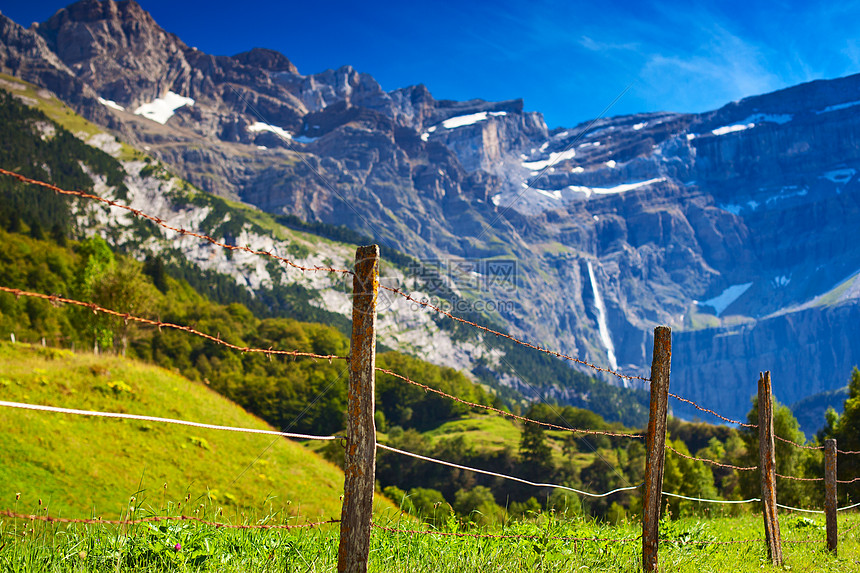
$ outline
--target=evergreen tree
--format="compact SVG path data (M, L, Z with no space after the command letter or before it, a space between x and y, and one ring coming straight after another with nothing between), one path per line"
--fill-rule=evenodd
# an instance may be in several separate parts
M836 438L838 449L845 451L860 451L860 370L855 366L851 374L848 387L849 391L848 397L844 403L843 413L837 416L835 412L828 412L827 416L828 428L825 429L826 437ZM851 480L860 475L860 456L854 455L839 455L837 466L838 478L842 480ZM855 500L860 494L860 484L856 483L840 485L838 491L840 499L848 499Z
M546 436L542 427L536 424L526 423L522 430L519 454L524 467L524 471L529 477L545 479L552 475L554 468L551 449L546 440Z

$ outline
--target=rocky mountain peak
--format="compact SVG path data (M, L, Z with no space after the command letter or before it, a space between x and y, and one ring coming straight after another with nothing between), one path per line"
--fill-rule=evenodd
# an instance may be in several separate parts
M257 67L266 70L274 72L287 72L293 74L298 74L298 70L294 64L285 56L278 51L256 47L251 50L234 55L233 59L244 65Z

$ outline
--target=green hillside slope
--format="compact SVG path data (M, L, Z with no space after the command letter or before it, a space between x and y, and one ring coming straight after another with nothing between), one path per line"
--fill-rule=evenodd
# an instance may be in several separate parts
M126 508L132 495L137 505L163 507L169 502L182 503L190 514L205 499L223 507L227 517L242 511L279 511L312 519L340 516L343 479L341 471L301 445L282 438L157 423L98 418L4 408L0 412L0 508L32 512L48 506L52 515L117 517ZM113 412L123 412L240 427L272 429L266 424L200 383L195 383L163 369L114 356L98 356L6 342L0 345L0 396L2 400ZM392 506L383 500L378 509Z

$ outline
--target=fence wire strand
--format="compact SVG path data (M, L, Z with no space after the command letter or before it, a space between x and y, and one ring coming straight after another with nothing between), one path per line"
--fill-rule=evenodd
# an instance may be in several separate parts
M743 427L758 428L758 424L751 424L742 422L723 416L715 411L701 406L693 401L679 396L673 393L669 392L668 395L680 401L691 405L701 411L708 413L729 423L735 424Z
M692 501L719 504L741 504L761 501L761 498L752 498L744 500L718 500L698 498L663 491L660 494Z
M685 454L679 451L670 445L666 445L665 448L672 451L679 456L691 460L707 463L715 466L742 471L748 471L757 470L759 466L743 467L719 462L705 458L701 458Z
M493 335L507 339L517 344L563 359L588 367L596 371L607 373L622 379L643 381L650 382L650 378L639 376L622 374L612 369L601 367L583 360L518 339L513 336L456 316L449 312L429 302L417 299L397 288L384 285L380 285L381 288L396 294L412 302L434 311L460 323L465 324Z
M776 477L796 481L807 482L811 482L824 481L824 477L810 478L806 478L793 476L783 475L775 472Z
M97 518L72 518L56 517L48 515L22 514L7 510L0 510L0 514L15 519L23 519L33 521L42 521L50 523L68 523L100 525L136 525L146 523L168 521L191 521L218 528L231 529L294 529L315 527L330 524L339 523L340 519L334 519L318 522L311 522L303 524L231 524L209 521L199 517L183 515L175 516L153 516L137 519L115 520L109 520Z
M417 454L382 444L377 442L377 448L385 450L433 463L463 470L519 482L536 487L544 487L560 489L571 491L580 495L598 498L606 497L617 492L633 490L640 488L643 484L614 489L605 493L599 494L592 493L561 485L548 483L538 483L508 475L461 465Z
M83 410L41 405L4 401L0 401L0 407L6 407L29 410L76 415L155 422L197 427L207 429L229 431L244 433L272 435L296 439L328 441L342 439L342 436L321 436L283 432L268 430L225 426L174 419L132 414Z
M173 329L186 332L226 347L245 353L258 353L268 355L299 357L306 357L331 361L336 360L348 360L348 356L324 355L294 350L281 350L243 347L229 343L218 337L201 332L188 326L174 324L135 316L128 313L124 313L102 307L90 302L84 302L53 295L30 292L19 289L0 286L0 292L6 292L17 297L21 296L44 299L56 304L60 303L72 305L91 309L95 313L99 312L129 321L156 327Z
M551 429L593 435L602 435L614 437L638 438L640 439L644 437L642 434L620 433L596 430L591 430L568 427L540 421L518 415L490 406L470 402L413 380L408 377L384 368L376 367L377 371L394 377L416 386L428 392L431 392L471 407L487 410L507 417L513 419L546 427Z
M427 530L401 529L388 527L372 522L372 527L392 533L398 533L455 537L477 538L500 539L541 539L558 540L580 542L615 542L622 543L639 541L640 537L618 539L614 538L582 537L560 536L526 535L518 534L486 534L463 532L451 532L435 530Z
M824 446L812 446L799 444L775 434L774 435L774 439L790 444L795 447L803 449L812 450L824 450Z
M164 228L180 234L195 237L208 242L216 246L233 251L243 251L254 255L265 256L281 262L288 266L304 272L312 271L316 272L320 271L353 275L354 271L324 266L305 267L286 258L267 251L253 249L245 246L230 245L204 234L173 226L167 223L159 217L147 214L140 210L93 194L80 191L66 190L52 184L30 178L15 172L0 168L0 174L10 176L22 182L43 187L62 195L79 197L99 202L109 206L125 210L136 216L150 221Z

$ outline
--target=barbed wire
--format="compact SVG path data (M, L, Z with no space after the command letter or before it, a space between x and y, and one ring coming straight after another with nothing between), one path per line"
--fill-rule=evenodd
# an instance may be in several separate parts
M839 537L844 538L846 537L852 532L859 527L860 527L860 521L859 521L843 533L839 535Z
M757 470L760 466L743 467L719 462L705 458L701 458L685 454L679 451L670 445L666 444L666 449L670 450L679 456L687 459L706 463L720 467L742 471L748 471Z
M856 477L850 480L835 480L840 484L849 484L860 481L860 477Z
M804 445L793 442L793 441L775 434L774 435L775 439L792 445L799 448L810 450L824 450L824 446L812 446Z
M810 478L806 478L793 476L783 475L775 472L776 477L796 481L811 482L820 481L824 481L824 477Z
M758 424L751 424L745 423L725 417L710 409L702 407L693 401L679 396L673 393L669 392L668 395L675 399L689 404L701 411L709 413L729 423L735 424L740 426L753 428L757 428Z
M417 299L397 288L384 285L380 285L380 288L390 291L410 301L432 310L453 320L473 327L488 333L508 339L517 344L591 368L597 371L607 373L615 376L621 379L638 380L650 382L649 378L639 376L622 374L612 369L604 368L580 359L521 340L509 334L504 333L456 316L429 302Z
M294 350L277 350L238 346L225 341L218 337L201 332L188 326L174 324L135 316L128 313L124 313L102 307L94 303L79 301L58 296L31 292L9 287L0 286L0 291L15 295L17 297L23 296L43 299L55 303L61 303L88 308L95 312L99 312L129 321L141 323L159 328L168 328L183 331L235 350L245 353L259 353L269 355L277 355L297 357L306 357L325 360L348 360L348 356L324 355Z
M644 434L638 434L618 433L606 431L581 429L557 425L532 419L505 411L497 408L468 401L444 392L413 380L408 377L384 368L376 367L376 371L395 377L425 390L450 399L468 406L494 412L513 419L546 427L551 429L593 435L602 435L616 437L639 438L644 438Z
M340 523L339 519L331 519L319 522L311 522L303 524L231 524L209 521L199 517L183 515L175 516L152 516L138 519L114 520L109 520L98 518L73 518L55 517L48 515L22 514L7 510L0 510L0 514L15 519L24 519L32 521L36 520L51 523L74 523L98 525L136 525L146 523L166 521L193 521L205 525L227 529L290 529L307 528L336 523Z
M208 242L214 245L233 251L242 251L256 255L265 256L279 261L302 272L317 271L354 275L353 270L334 268L330 266L320 266L308 267L300 265L286 258L267 251L253 249L247 246L229 245L205 234L187 230L183 228L175 227L167 223L159 217L147 214L140 210L93 194L74 190L66 190L52 184L30 178L15 172L0 168L0 174L10 176L22 182L39 186L49 189L61 195L72 196L93 200L109 206L125 210L137 217L146 219L164 228L183 235L192 236Z
M269 257L284 263L303 272L312 271L322 271L354 275L352 270L321 266L308 267L300 265L286 258L267 251L253 249L245 246L229 245L210 236L170 225L157 216L150 215L140 210L100 196L80 191L66 190L52 184L30 178L15 172L0 168L0 173L17 179L22 182L43 187L63 195L79 197L96 201L112 207L123 209L138 217L146 219L164 228L183 235L192 236L229 250L242 251L257 255ZM600 367L585 361L520 340L512 336L458 317L428 302L416 299L396 288L380 285L382 289L388 290L424 307L429 308L454 320L510 340L518 344L586 366L598 371L608 373L623 379L650 381L650 378L622 374L611 369Z
M342 439L342 436L320 436L267 430L216 425L183 420L124 413L93 411L6 401L0 401L0 407L6 407L29 410L78 415L155 422L197 427L207 429L256 434L274 435L288 438L326 441Z
M372 527L393 533L418 534L457 537L501 539L541 539L571 541L577 542L581 541L588 542L617 542L622 543L638 541L641 537L625 538L618 539L614 538L584 537L560 536L527 535L519 534L486 534L463 532L453 532L434 530L429 530L399 529L385 526L372 522Z
M841 454L850 455L860 455L860 451L845 451L837 449L837 453Z
M463 470L519 482L536 487L545 487L568 490L578 494L590 497L600 498L605 497L618 492L639 489L643 484L635 486L617 488L602 494L597 494L562 485L547 483L539 483L508 475L479 469L437 459L406 451L379 443L377 443L377 448L422 460Z

